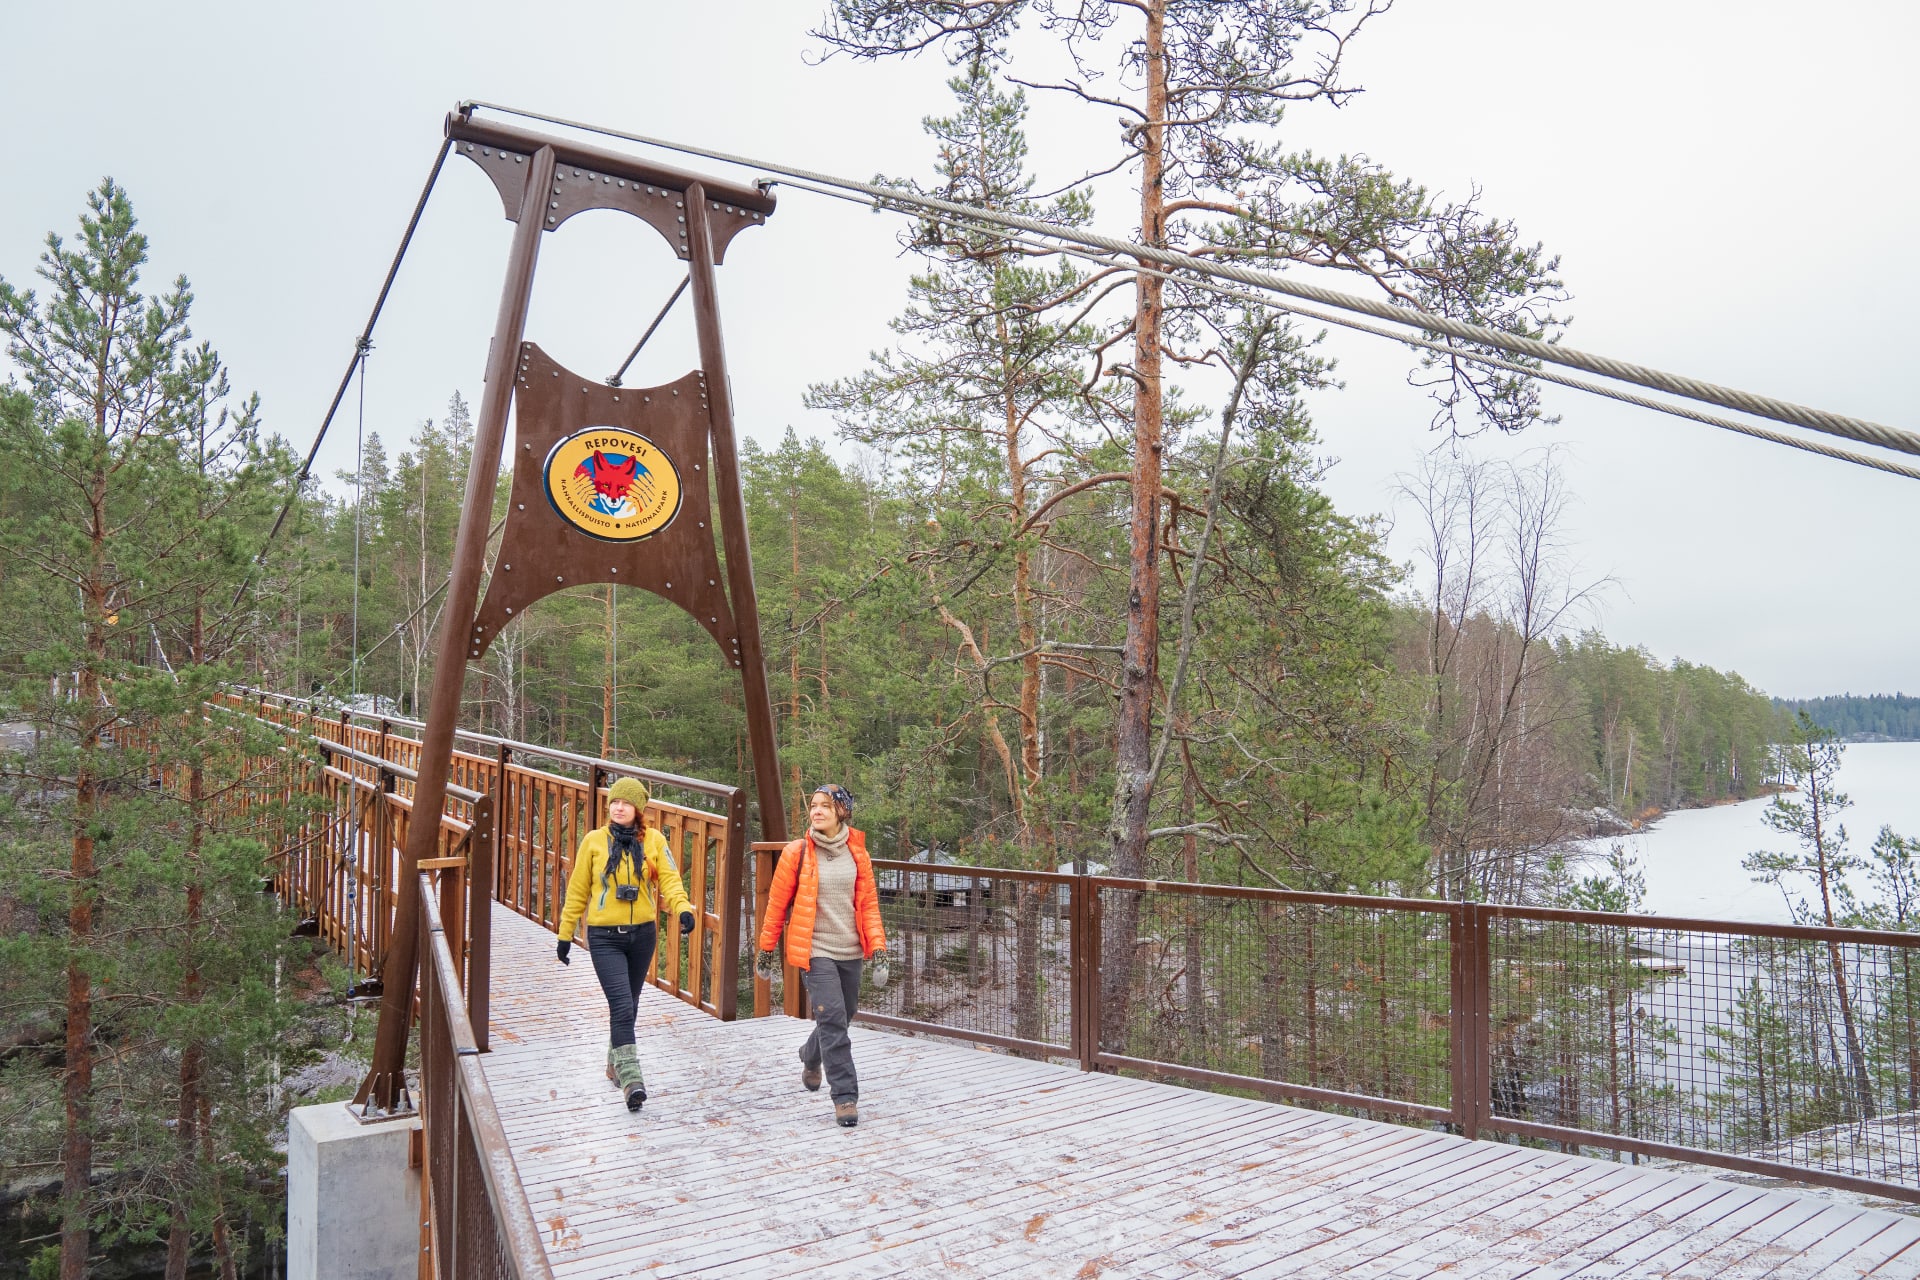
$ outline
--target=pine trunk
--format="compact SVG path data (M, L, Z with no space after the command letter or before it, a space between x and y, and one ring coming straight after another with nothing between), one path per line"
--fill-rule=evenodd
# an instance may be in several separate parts
M106 476L97 474L91 491L89 577L83 592L87 615L84 620L86 655L78 673L80 750L75 782L75 805L71 844L66 1017L60 1280L84 1280L89 1248L90 1177L92 1166L92 987L86 952L92 941L95 867L95 829L103 710L101 677L107 662ZM104 434L104 421L96 426Z
M1162 493L1162 419L1161 339L1163 290L1160 278L1138 275L1134 327L1134 442L1131 483L1130 574L1116 739L1115 790L1108 830L1110 875L1138 878L1144 871L1152 787L1151 779L1153 699L1157 681L1160 587L1159 509ZM1144 244L1160 247L1165 239L1163 145L1167 103L1167 69L1164 33L1166 0L1151 0L1146 9L1144 49L1148 118L1141 127L1141 237ZM1138 926L1139 904L1135 893L1115 894L1102 931L1102 1040L1119 1045L1127 1022L1131 961Z

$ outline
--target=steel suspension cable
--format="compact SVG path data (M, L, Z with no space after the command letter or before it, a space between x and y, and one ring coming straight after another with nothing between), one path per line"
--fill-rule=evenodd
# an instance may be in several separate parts
M1904 477L1920 480L1920 468L1712 414L1548 370L1544 370L1377 327L1358 320L1235 289L1209 281L1125 263L1125 269L1180 284L1194 286L1231 299L1362 332L1465 361L1526 376L1732 432ZM1049 252L1063 253L1100 265L1121 266L1105 256L1017 239L1009 242Z
M1160 270L1137 263L1117 261L1115 255L1018 236L1006 236L1005 243L1031 252L1069 256L1099 266L1148 275L1176 284L1194 287L1234 300L1358 331L1455 359L1507 371L1770 442L1908 478L1920 479L1920 469L1894 460L1856 452L1693 409L1685 405L1656 400L1624 390L1374 326L1363 321L1236 288L1206 278ZM850 193L789 181L781 185L866 206L870 202ZM954 224L1005 237L1005 228L977 220L955 218Z
M229 612L237 608L255 574L264 564L267 555L309 476L318 452L370 345L372 334L452 145L451 138L443 140L362 331L356 340L353 355L341 379L312 443L269 532L229 606Z
M1567 366L1604 377L1865 443L1920 456L1920 433L1578 350L1522 335L1291 279L1266 270L1210 260L1175 251L881 185L488 102L460 103L461 111L483 109L601 135L859 193L899 211L928 210L995 225L1265 290L1502 350L1518 356Z

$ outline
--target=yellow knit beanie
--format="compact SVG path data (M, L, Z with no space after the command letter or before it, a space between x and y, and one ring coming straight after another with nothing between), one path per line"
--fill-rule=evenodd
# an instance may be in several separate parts
M644 810L650 800L650 795L646 786L634 777L621 777L614 782L609 789L609 802L624 800L634 805L637 810Z

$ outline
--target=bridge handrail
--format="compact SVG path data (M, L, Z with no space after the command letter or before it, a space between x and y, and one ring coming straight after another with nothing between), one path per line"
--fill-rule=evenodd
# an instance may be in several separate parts
M647 783L707 796L726 803L741 791L740 787L680 775L628 762L457 728L455 738L497 751L502 748L517 754L521 753L608 772L634 776ZM228 686L230 692L245 697L273 701L288 707L297 707L316 719L337 720L343 715L351 719L423 731L425 722L400 716L383 715L346 708L332 708L310 699L237 684Z
M567 878L581 836L604 819L608 785L616 772L648 777L663 788L683 786L725 801L720 812L657 798L647 805L647 822L665 835L690 898L697 904L694 932L684 938L671 930L656 953L650 980L659 988L725 1021L736 1015L741 922L750 914L744 870L746 799L743 789L510 740L470 734L467 742L493 744L489 755L454 752L442 821L441 856L455 857L485 796L493 797L486 839L490 857L472 882L472 937L467 941L474 1009L485 1009L490 936L486 921L495 901L551 930L558 927ZM330 715L315 702L257 689L228 687L209 706L315 746L329 761L306 788L323 794L328 812L319 849L310 837L282 842L308 851L304 863L282 869L282 893L311 911L320 932L369 974L377 970L390 932L402 834L412 817L418 741L395 733L391 718ZM570 777L526 762L568 759L587 765L585 778ZM484 1049L487 1027L476 1027Z
M480 1051L467 1015L459 970L437 905L432 876L421 873L419 902L427 949L420 982L420 1073L425 1154L422 1164L422 1204L430 1226L427 1252L432 1275L527 1280L551 1280L552 1272L501 1121L479 1060Z

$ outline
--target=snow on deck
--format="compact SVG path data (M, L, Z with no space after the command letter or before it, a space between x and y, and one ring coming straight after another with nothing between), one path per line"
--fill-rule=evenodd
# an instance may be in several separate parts
M837 1129L826 1094L802 1091L796 1050L808 1025L780 1016L725 1024L652 988L641 999L639 1043L650 1099L634 1116L604 1076L606 1010L583 947L566 968L554 961L551 934L502 909L494 915L492 1050L482 1061L557 1278L622 1277L1154 1277L1707 1277L1920 1276L1920 1220L1801 1194L1506 1145L1023 1060L949 1041L854 1028L862 1095L859 1128Z

